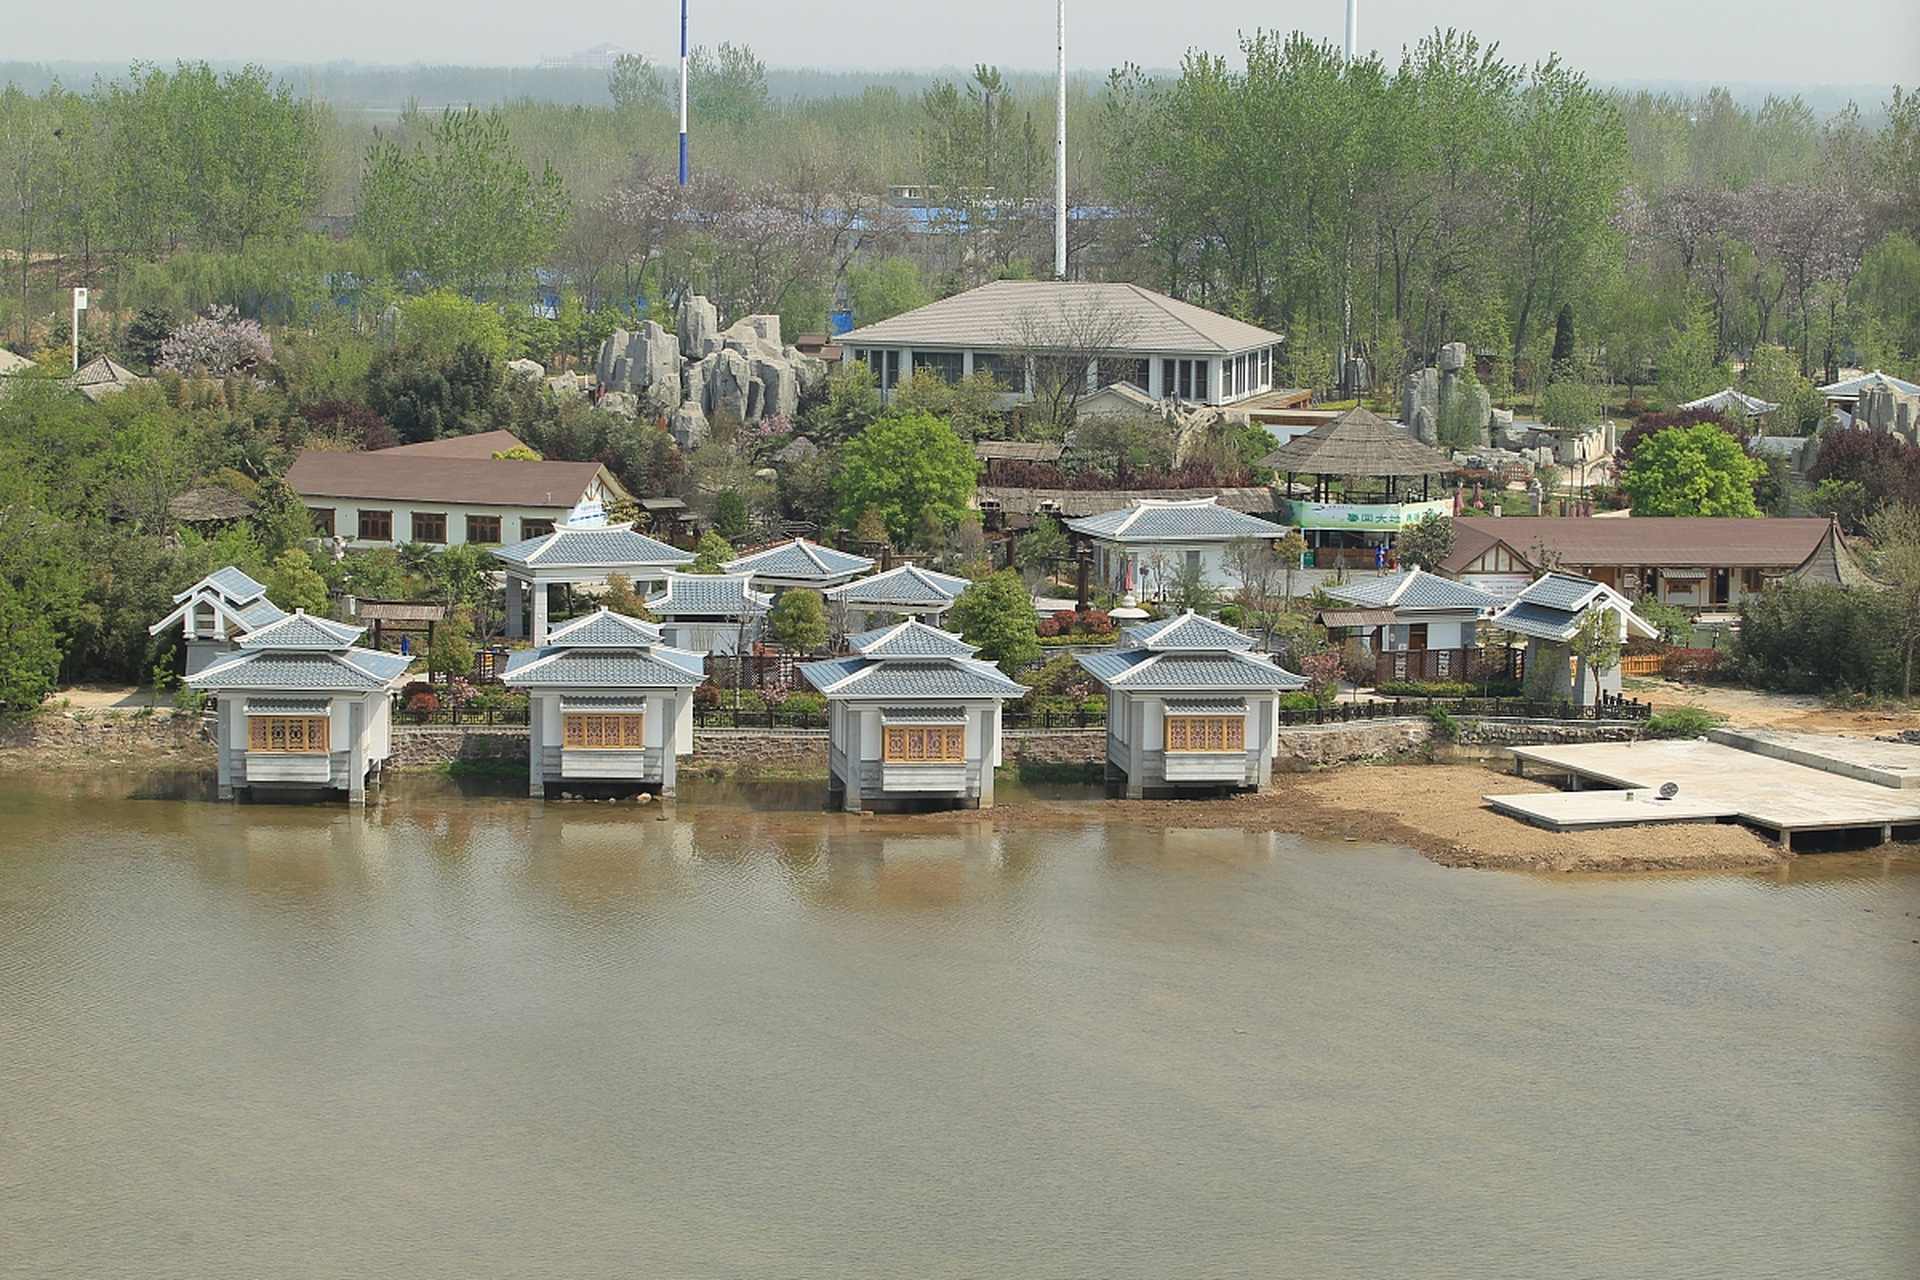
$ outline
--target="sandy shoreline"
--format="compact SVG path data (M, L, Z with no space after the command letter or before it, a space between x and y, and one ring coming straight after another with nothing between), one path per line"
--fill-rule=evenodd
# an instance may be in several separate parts
M1562 872L1607 872L1726 869L1774 866L1792 858L1760 835L1737 825L1690 824L1583 832L1549 832L1503 816L1484 806L1483 795L1553 790L1540 782L1515 778L1475 764L1359 764L1310 773L1277 775L1269 791L1215 799L1109 802L1112 822L1160 828L1232 827L1253 831L1278 831L1324 839L1353 839L1403 844L1446 866ZM1023 829L1085 821L1044 803L1006 804L980 816L1001 829Z

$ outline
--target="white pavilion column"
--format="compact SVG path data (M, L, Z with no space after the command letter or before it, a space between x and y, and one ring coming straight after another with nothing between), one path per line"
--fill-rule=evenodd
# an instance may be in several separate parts
M348 799L351 805L364 805L366 799L367 747L368 722L367 709L363 700L357 700L349 704L348 715L350 742L348 767L349 775Z
M525 583L516 576L509 574L506 579L506 625L508 638L512 640L526 639Z
M546 639L548 626L549 585L536 580L530 584L532 595L532 606L531 643L536 647L543 645Z
M531 798L545 799L545 783L541 727L545 708L545 695L536 693L529 700L529 794Z
M998 761L1000 706L997 704L986 709L982 716L981 771L979 808L992 808L994 804L995 767Z

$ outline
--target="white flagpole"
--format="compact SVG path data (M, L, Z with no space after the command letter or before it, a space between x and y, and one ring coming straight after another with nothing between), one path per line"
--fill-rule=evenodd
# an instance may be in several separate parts
M1054 272L1057 279L1067 279L1066 115L1067 106L1066 19L1066 0L1058 0L1057 99L1056 109L1055 256Z
M688 0L682 0L681 11L679 128L679 185L686 187L689 178L688 157Z

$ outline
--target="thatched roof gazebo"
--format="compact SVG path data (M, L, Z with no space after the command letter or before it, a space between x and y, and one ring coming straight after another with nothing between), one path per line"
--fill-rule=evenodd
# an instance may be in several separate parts
M1316 562L1366 563L1365 558L1339 554L1338 547L1371 547L1363 538L1343 538L1338 535L1375 535L1380 541L1373 563L1383 563L1387 555L1383 540L1432 513L1451 514L1451 499L1431 499L1431 478L1454 471L1453 460L1413 438L1404 429L1357 405L1265 457L1257 465L1284 473L1289 522L1298 526L1316 547L1330 549L1334 554L1316 553ZM1314 478L1307 500L1293 497L1297 475Z

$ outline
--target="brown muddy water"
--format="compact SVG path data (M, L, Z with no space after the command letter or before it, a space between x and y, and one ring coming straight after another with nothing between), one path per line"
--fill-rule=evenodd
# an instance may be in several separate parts
M1062 798L1086 823L1032 832L821 815L814 787L692 790L667 822L651 807L549 803L406 780L371 810L218 805L196 780L0 777L0 1274L8 1277L1662 1277L1913 1277L1920 1248L1920 861L1910 853L1809 858L1765 874L1558 879L1443 869L1403 850L1225 830L1151 831L1108 824L1098 802Z

